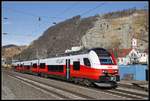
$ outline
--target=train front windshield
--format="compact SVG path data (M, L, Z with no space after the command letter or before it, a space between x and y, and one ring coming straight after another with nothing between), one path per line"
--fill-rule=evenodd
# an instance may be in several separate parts
M98 56L100 61L100 64L103 65L114 65L114 63L112 59L111 54L105 50L100 48L96 49L94 49L94 50Z

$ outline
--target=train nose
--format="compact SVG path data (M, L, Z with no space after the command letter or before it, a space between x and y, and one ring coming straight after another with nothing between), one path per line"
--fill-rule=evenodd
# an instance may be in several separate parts
M117 74L118 72L118 70L113 70L115 71L113 72Z
M103 74L109 73L108 72L108 70L102 70Z

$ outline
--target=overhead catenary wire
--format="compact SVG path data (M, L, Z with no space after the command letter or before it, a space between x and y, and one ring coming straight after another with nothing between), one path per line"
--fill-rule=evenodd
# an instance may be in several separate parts
M63 15L67 13L65 12L69 13L68 12L77 5L80 3L78 2L73 3L71 6L70 6L63 10L63 11L56 15L56 16L60 17L58 16L62 16L63 13ZM53 24L57 24L54 20ZM65 19L67 19L66 17Z
M43 25L43 23L48 24L52 24L53 22L52 20L51 22L48 20L43 18L43 17L48 18L48 16L41 16L34 14L23 11L14 9L11 9L5 8L12 11L16 13L24 14L25 15L34 17L36 21L41 22L41 20ZM57 18L55 17L49 17L52 18ZM8 17L3 17L6 19Z
M18 13L30 16L35 17L36 17L36 18L38 22L38 27L40 27L41 23L40 24L41 20L43 24L43 17L48 18L62 18L60 17L51 17L45 16L41 16L31 13L19 10L18 10L11 8L12 9L5 8L7 9L15 12ZM78 4L80 3L78 2L75 3L71 5L72 6L65 8L67 9L62 10L64 11L60 13L62 14L63 12L63 14L70 11L70 9L71 9L77 5ZM81 15L84 15L100 7L106 3L101 3L101 4L97 6L82 13ZM4 19L9 19L6 17L4 17ZM49 23L49 20L48 22L46 21L44 22ZM53 24L56 24L54 21Z
M34 38L35 36L36 35L26 34L15 34L3 33L3 35L7 36L7 35L11 36L9 35L15 35L17 37L27 37Z
M30 16L35 17L37 17L35 18L39 20L37 21L41 21L41 19L43 23L43 16L45 18L58 19L63 19L65 18L58 16L60 15L54 16L46 16L38 15L31 13L19 10L18 10L11 8L12 9L8 8L4 8L12 11L13 11L17 13L18 13ZM80 3L78 2L77 2L73 4L72 5L61 12L60 14L63 14L70 11L70 10L78 4ZM81 15L81 16L86 14L100 7L106 3L101 3L101 4L93 8L88 10L89 11L86 11L79 15ZM47 23L49 23L49 21L44 21ZM53 22L52 21L52 23L53 23Z
M29 16L35 17L38 21L42 21L42 23L49 23L50 24L50 21L49 20L46 20L44 18L52 18L52 19L64 19L60 17L52 17L52 16L42 16L42 15L36 15L37 14L29 13L29 12L21 11L21 10L12 9L12 8L11 9L8 9L8 8L4 8L10 10L16 13L20 13L20 14L23 14ZM53 23L53 21L51 23ZM43 17L45 17L43 18Z
M73 3L71 6L70 6L65 9L56 16L59 16L66 13L67 12L68 12L77 5L80 3L78 2Z
M48 16L44 16L38 15L24 11L20 10L18 10L11 8L12 9L8 8L4 8L12 11L13 11L17 13L22 13L20 14L28 15L33 17L37 17L41 16L39 17L51 18L56 19L60 19L61 17Z
M96 6L96 7L90 9L80 14L82 16L98 8L104 5L105 4L107 3L105 1L104 3L100 3L102 4Z

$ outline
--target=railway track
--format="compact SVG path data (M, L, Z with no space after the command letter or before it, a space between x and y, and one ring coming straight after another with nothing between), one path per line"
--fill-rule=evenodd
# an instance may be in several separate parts
M126 89L118 88L114 90L108 90L104 91L107 92L121 96L133 99L137 99L135 100L140 99L148 99L148 95L146 94L139 93L125 90Z
M61 99L83 99L81 100L90 99L95 99L95 98L84 95L80 93L80 94L76 92L71 91L66 89L64 89L60 87L45 83L40 81L34 80L30 78L29 80L29 78L25 78L20 76L16 76L12 74L7 74L10 75L12 77L24 82L30 84L43 90L47 92L52 93L58 96L60 100Z
M148 99L148 95L149 96L147 91L145 89L141 89L137 87L123 86L124 87L121 86L116 87L118 88L112 89L103 88L97 87L92 89L98 89L102 90L107 93L110 93L124 97L130 98L133 99Z
M32 78L27 77L19 75L16 75L16 73L9 72L8 75L10 75L10 76L15 78L21 81L32 85L37 87L38 88L39 88L49 93L53 93L53 94L58 96L59 99L84 99L82 100L89 99L97 99L95 98L78 92L72 91L71 90L60 87L47 83L43 82L39 80L38 81ZM148 93L144 92L144 93L130 90L126 88L125 89L121 87L119 87L115 89L105 89L98 87L87 87L81 86L84 87L85 89L103 92L111 95L119 96L123 98L132 99L148 99ZM77 86L76 84L72 84L75 85ZM80 86L82 85L78 85L79 86Z
M148 92L150 90L148 88L137 85L139 84L132 83L132 85L126 84L119 84L120 87L123 87L132 89L136 89L141 91L145 91Z

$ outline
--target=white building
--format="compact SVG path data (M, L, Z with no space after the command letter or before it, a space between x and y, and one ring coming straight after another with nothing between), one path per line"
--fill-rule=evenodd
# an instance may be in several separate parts
M148 64L148 53L147 55L148 52L141 51L137 49L137 39L136 38L132 38L132 43L131 41L132 48L128 49L120 49L116 50L117 54L117 59L118 65L125 65L137 63L142 64Z
M125 65L138 63L139 64L147 64L148 62L148 54L145 52L140 52L139 50L135 49L120 49L118 53L118 59L117 57L118 63L118 65Z
M148 54L145 52L139 52L138 50L138 59L139 63L143 64L147 64L148 62Z
M132 49L136 49L137 47L137 39L136 38L132 38L131 44L132 48Z
M118 65L127 65L131 63L131 61L129 60L131 60L129 56L129 52L130 53L132 49L119 49L117 53L118 56L117 61Z
M6 64L6 62L5 57L4 59L3 56L1 61L3 66L4 65Z
M118 63L118 65L126 65L130 64L130 58L128 57L118 57L118 61L117 59Z

